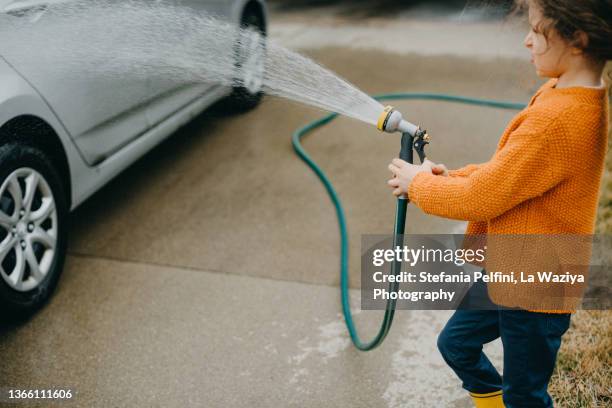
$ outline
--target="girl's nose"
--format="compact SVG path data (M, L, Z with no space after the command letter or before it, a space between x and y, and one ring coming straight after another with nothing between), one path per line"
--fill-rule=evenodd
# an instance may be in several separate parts
M524 40L524 43L525 47L530 48L533 46L533 42L531 37L531 33L528 33Z

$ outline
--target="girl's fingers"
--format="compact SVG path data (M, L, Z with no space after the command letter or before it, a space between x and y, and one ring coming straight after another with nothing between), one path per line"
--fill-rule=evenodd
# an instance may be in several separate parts
M439 164L432 167L432 172L437 175L439 174L443 174L448 171L447 170L446 166L442 164Z
M398 188L394 190L393 193L394 196L399 196L403 194L401 189L399 188Z
M409 163L399 158L394 158L392 161L393 164L400 168L401 168L409 164Z
M388 168L389 168L390 171L396 175L398 175L400 171L400 168L393 164L389 164Z
M398 187L399 185L399 179L397 178L392 179L388 180L388 185L394 187Z

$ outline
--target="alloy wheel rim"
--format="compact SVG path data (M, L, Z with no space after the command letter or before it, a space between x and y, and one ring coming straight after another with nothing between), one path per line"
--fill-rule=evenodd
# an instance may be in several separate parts
M50 186L42 175L32 168L23 167L14 171L5 179L0 188L0 273L5 282L14 290L22 292L31 290L40 285L51 269L57 246L58 229L57 208Z

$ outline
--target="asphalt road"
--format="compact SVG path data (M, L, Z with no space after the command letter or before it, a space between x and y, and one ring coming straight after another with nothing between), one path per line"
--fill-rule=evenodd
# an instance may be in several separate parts
M339 239L335 213L323 187L293 153L289 137L295 128L321 115L319 111L275 98L267 98L256 111L233 117L203 114L117 178L78 209L72 219L70 250L62 281L48 306L26 324L0 331L1 383L23 387L71 387L77 391L74 407L242 407L299 406L469 407L460 385L437 353L435 339L450 312L399 312L388 341L376 351L361 354L351 347L341 318L338 287ZM540 83L512 40L522 36L516 26L494 21L422 20L376 18L334 24L332 16L316 25L292 12L273 16L271 34L276 40L300 49L368 92L413 91L441 92L525 102ZM397 155L399 139L343 117L312 135L304 144L334 181L347 211L351 244L351 275L356 288L359 282L360 235L392 232L395 201L386 185L388 161ZM428 155L452 168L489 159L512 112L429 102L397 102L397 107L412 121L424 125L433 137ZM462 232L465 224L426 216L419 209L409 208L409 231L424 233ZM381 49L367 39L374 30L394 34L399 47ZM360 312L356 318L365 335L373 333L379 322L380 312ZM499 365L500 344L488 348ZM439 44L434 53L418 44ZM335 30L323 40L317 30Z

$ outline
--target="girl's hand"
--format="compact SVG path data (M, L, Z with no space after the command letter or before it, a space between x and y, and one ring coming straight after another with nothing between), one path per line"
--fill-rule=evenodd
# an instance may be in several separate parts
M432 168L437 165L426 158L424 163L420 165L411 164L399 158L394 158L388 167L395 177L389 180L388 185L395 190L393 190L393 196L399 196L407 194L410 185L413 179L417 174L422 172L433 173Z

